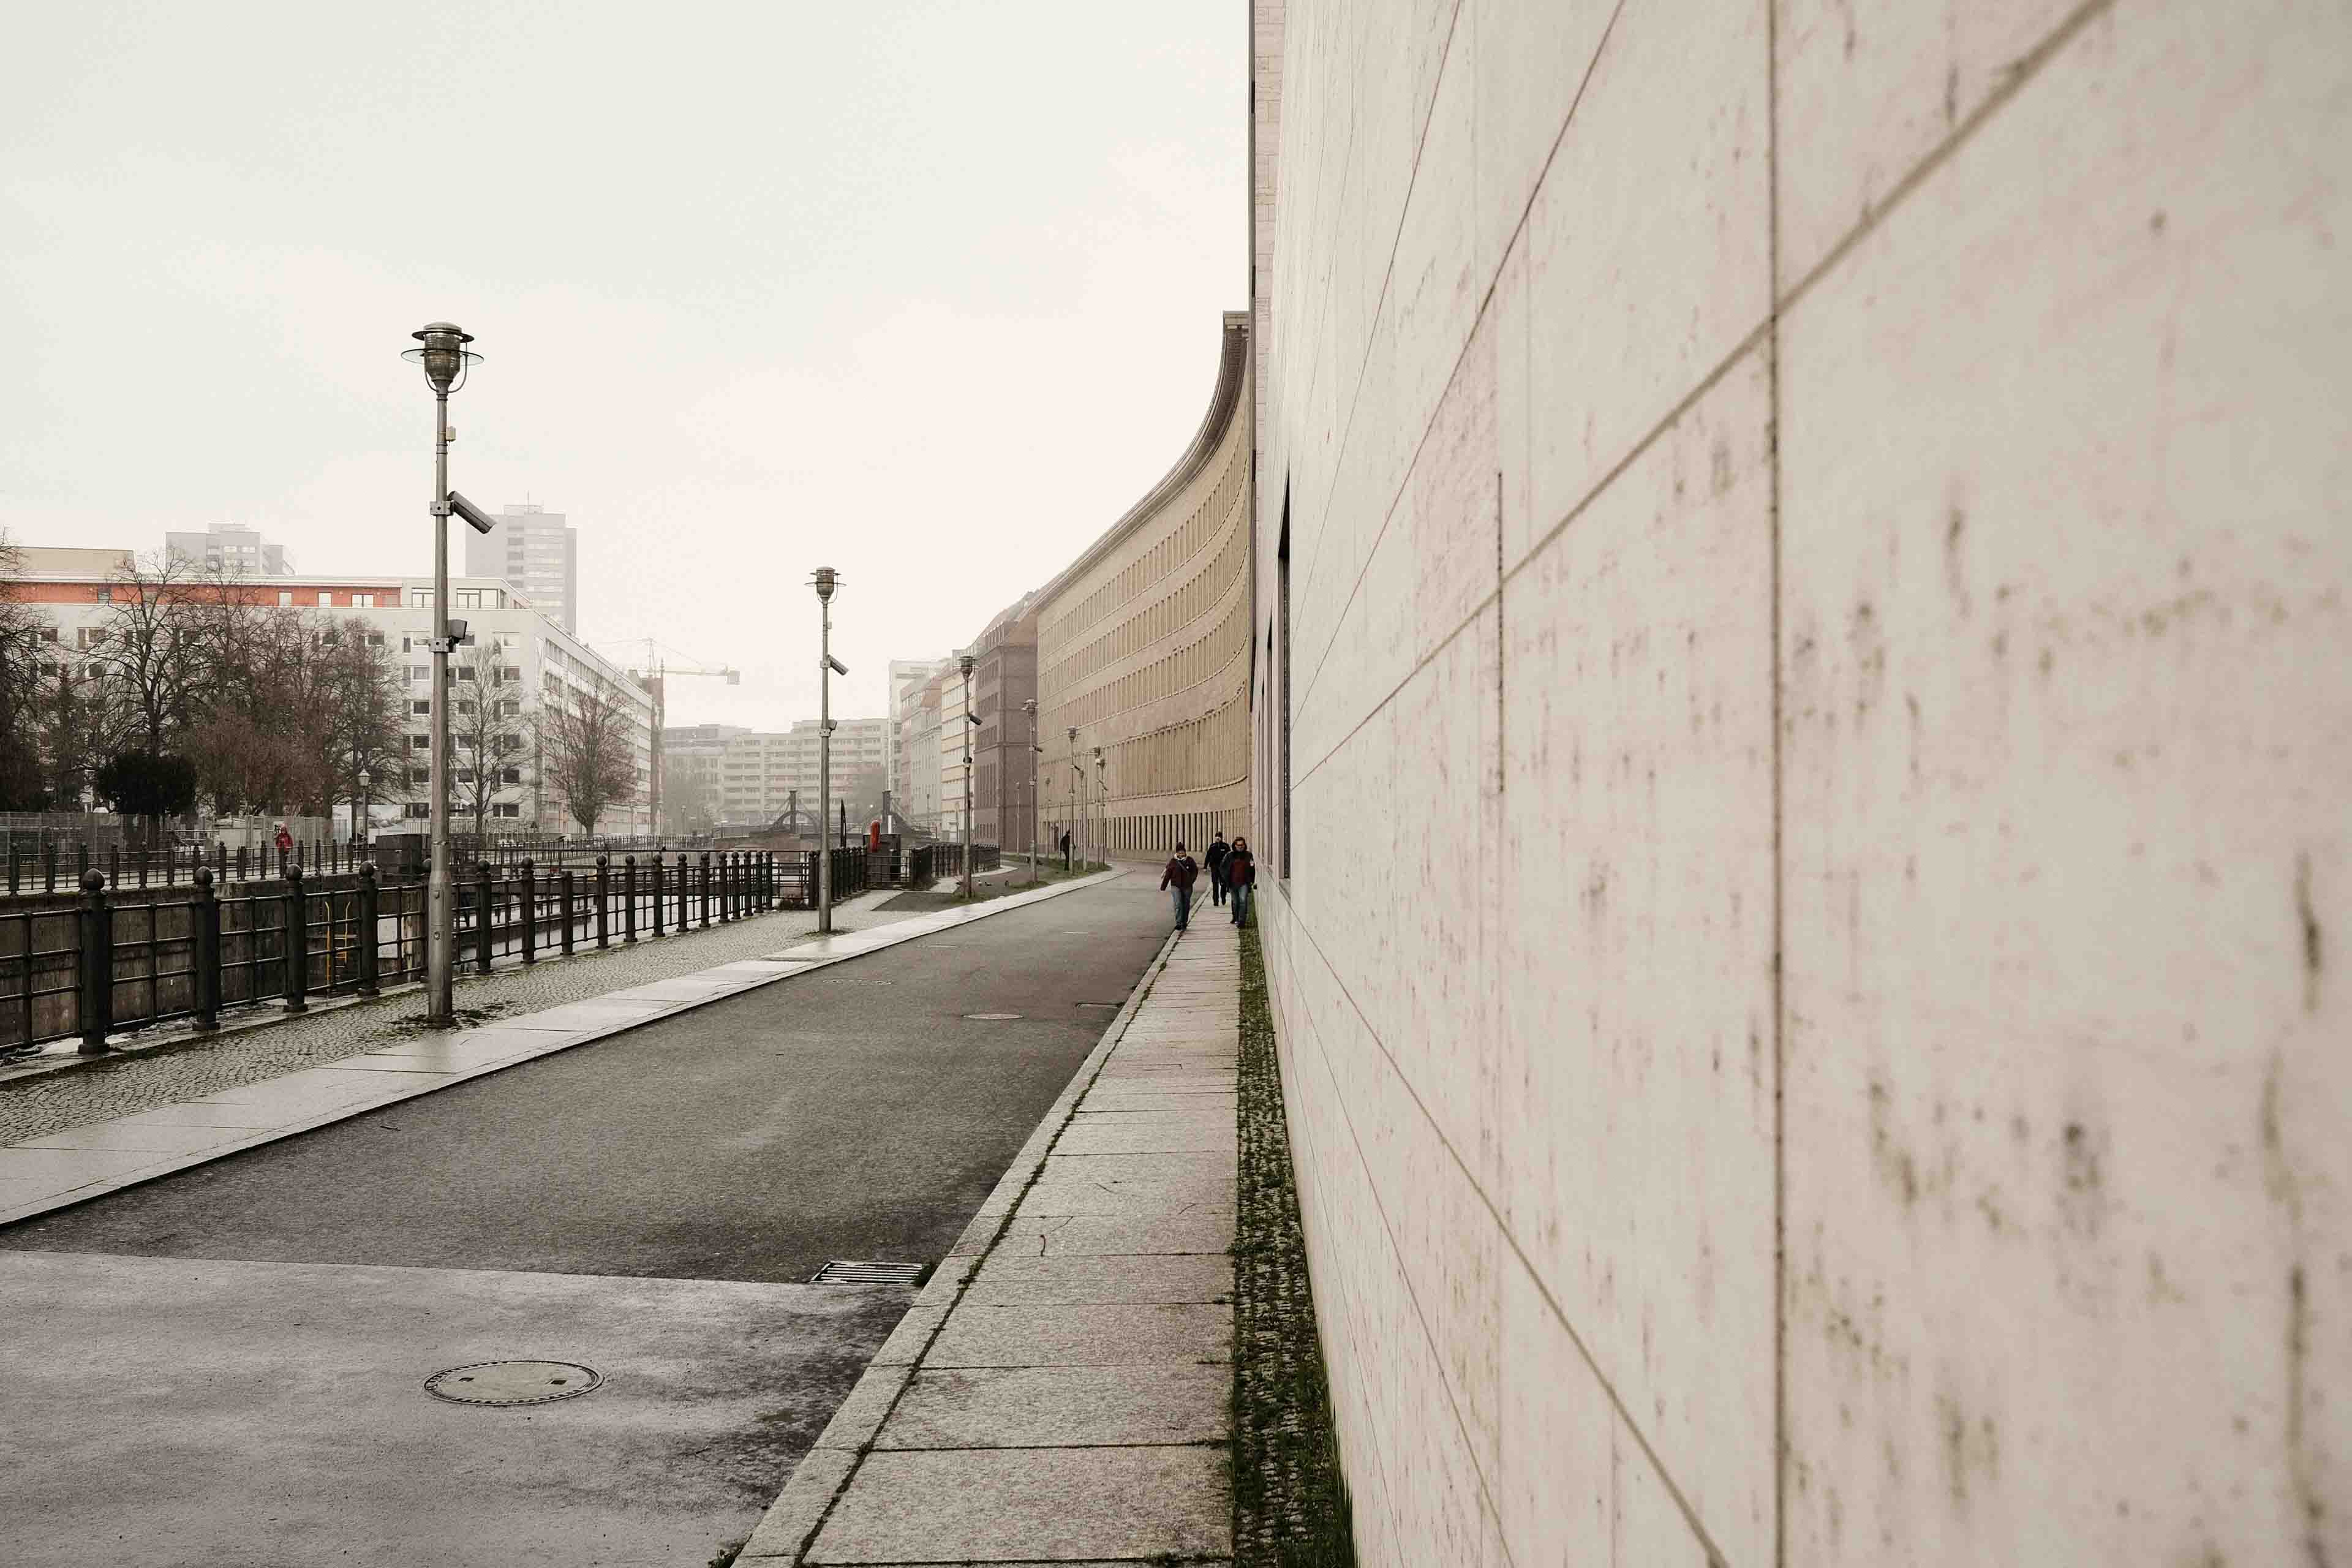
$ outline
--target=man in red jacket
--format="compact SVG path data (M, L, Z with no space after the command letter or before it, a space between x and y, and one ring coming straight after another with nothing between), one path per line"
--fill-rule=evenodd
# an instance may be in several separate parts
M1174 846L1174 852L1167 864L1160 887L1163 890L1171 889L1176 931L1187 929L1192 890L1199 871L1198 864L1186 852L1181 840Z

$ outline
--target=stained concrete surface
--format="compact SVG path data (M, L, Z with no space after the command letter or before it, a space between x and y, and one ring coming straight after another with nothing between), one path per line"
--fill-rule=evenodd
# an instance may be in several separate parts
M8 1323L5 1447L15 1450L0 1519L0 1563L47 1567L318 1564L701 1564L758 1512L904 1309L909 1291L528 1273L0 1252L0 1314ZM421 1386L437 1370L510 1358L558 1359L590 1365L608 1380L592 1394L539 1406L476 1409L429 1398Z
M1108 1021L1076 1004L1127 992L1164 936L1164 906L1146 889L1111 884L958 929L952 943L913 943L0 1230L0 1372L11 1379L0 1437L37 1459L16 1468L0 1521L0 1563L699 1564L751 1525L900 1318L910 1293L798 1284L828 1257L935 1258L946 1251ZM591 1395L518 1411L446 1406L421 1392L436 1370L504 1356L580 1361L612 1379ZM968 1022L966 1012L1019 1012L1016 1021Z

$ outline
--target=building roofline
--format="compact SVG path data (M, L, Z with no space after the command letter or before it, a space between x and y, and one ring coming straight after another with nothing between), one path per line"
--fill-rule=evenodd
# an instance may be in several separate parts
M1034 595L1033 604L1038 610L1122 542L1204 469L1232 425L1249 369L1249 312L1226 311L1222 314L1220 367L1209 409L1192 440L1172 468L1100 536Z

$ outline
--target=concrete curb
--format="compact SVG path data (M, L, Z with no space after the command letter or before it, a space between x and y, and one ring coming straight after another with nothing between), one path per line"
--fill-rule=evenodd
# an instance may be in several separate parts
M1170 959L1180 933L1171 931L1109 1025L922 1289L739 1552L738 1563L798 1563L851 1480L950 1313L998 1240L1073 1116ZM1124 874L1116 867L1099 878Z
M730 973L730 984L709 994L663 1002L621 1018L550 1036L546 1042L470 1066L431 1074L432 1082L402 1085L395 1080L425 1075L397 1070L368 1074L389 1081L385 1092L361 1096L293 1116L245 1137L224 1142L0 1207L0 1226L75 1205L233 1154L614 1036L815 971L1123 877L1129 871L1116 868L1081 879L986 901L966 909L930 912L863 932L815 938L765 959L743 960L652 984L673 984L698 974ZM524 1027L531 1015L523 1015L452 1037ZM362 1052L306 1073L350 1072L348 1064L383 1052ZM33 1140L0 1148L0 1156L12 1151L54 1148ZM746 973L745 964L777 964L774 973ZM627 994L624 990L595 1000L562 1004L573 1008ZM1135 998L1113 1025L1122 1030ZM1150 973L1166 961L1164 947Z

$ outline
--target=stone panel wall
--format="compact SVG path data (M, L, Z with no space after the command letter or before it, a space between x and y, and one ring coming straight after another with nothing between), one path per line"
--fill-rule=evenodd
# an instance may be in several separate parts
M1251 700L1265 935L1311 1259L1367 1563L2320 1563L2352 1562L2352 1008L2333 959L2352 920L2351 291L2352 13L2324 0L1835 3L1258 0L1254 9L1262 399Z

